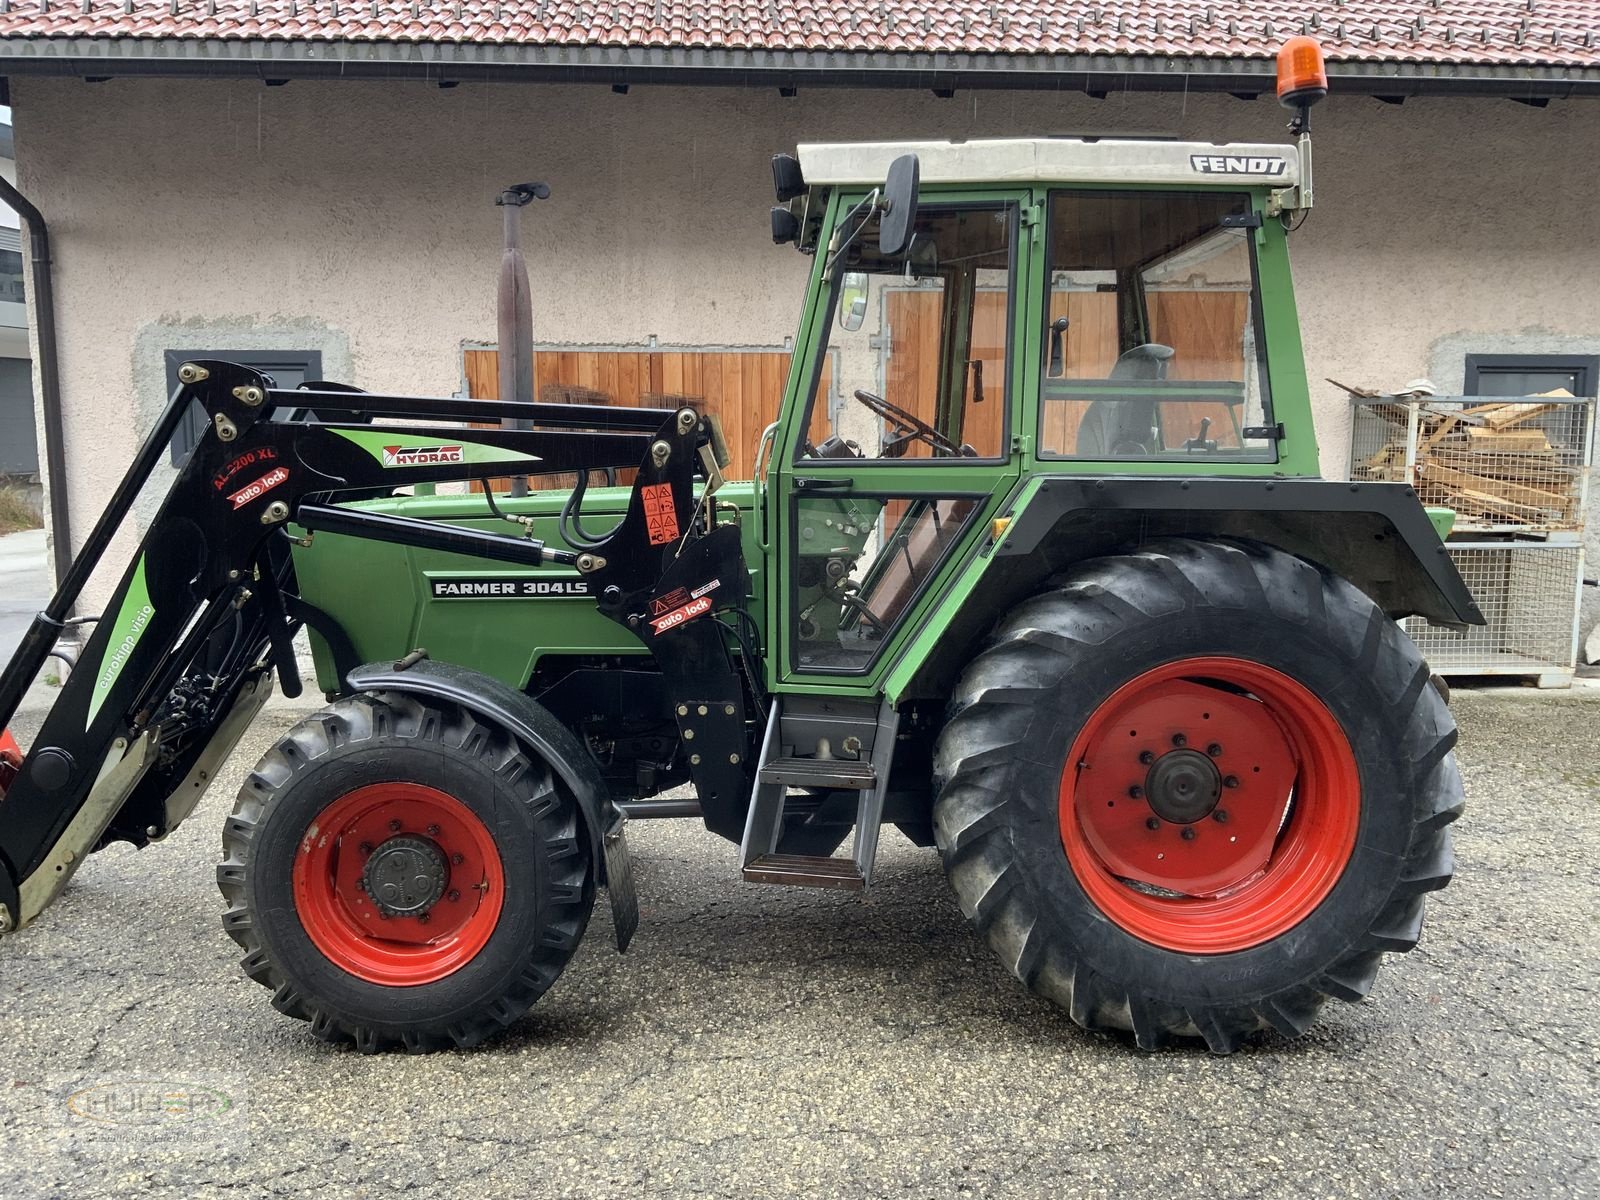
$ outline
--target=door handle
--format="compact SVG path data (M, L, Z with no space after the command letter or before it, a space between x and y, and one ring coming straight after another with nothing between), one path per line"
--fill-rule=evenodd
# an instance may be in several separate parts
M849 477L832 477L828 478L808 477L798 477L794 479L795 491L848 491L854 487L854 480Z

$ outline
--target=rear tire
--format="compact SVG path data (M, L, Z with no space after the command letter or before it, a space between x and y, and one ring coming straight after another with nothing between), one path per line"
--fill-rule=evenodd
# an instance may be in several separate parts
M242 965L249 976L273 991L274 1008L311 1024L313 1034L327 1041L352 1041L365 1053L399 1043L414 1051L473 1046L513 1023L553 984L579 945L593 906L595 883L588 839L576 801L505 732L456 707L436 707L401 694L369 694L343 700L298 724L265 755L245 784L224 833L224 858L217 879L229 906L223 927L246 952Z
M1012 611L960 680L936 753L935 829L947 872L964 912L1018 978L1091 1030L1127 1030L1147 1049L1180 1037L1201 1037L1214 1052L1230 1053L1254 1030L1303 1034L1327 996L1355 1002L1367 995L1384 953L1409 951L1420 937L1424 893L1446 886L1453 870L1449 825L1463 810L1453 722L1415 645L1357 587L1307 562L1256 544L1171 540L1125 556L1088 561ZM1265 782L1276 762L1285 778L1281 795ZM1207 744L1225 720L1232 733Z

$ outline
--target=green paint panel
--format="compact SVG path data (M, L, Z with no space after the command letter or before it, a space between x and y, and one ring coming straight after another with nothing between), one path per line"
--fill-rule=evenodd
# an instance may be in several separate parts
M368 452L376 461L386 466L422 465L430 461L445 463L483 463L496 464L511 461L539 461L538 456L468 441L442 433L436 436L402 435L385 432L380 428L372 430L337 429L333 431Z
M318 533L310 547L295 548L294 561L303 596L343 624L362 662L390 660L423 646L433 658L471 667L519 688L526 687L539 661L549 655L644 656L647 648L633 633L601 615L588 595L568 594L582 577L570 568L554 565L530 568L454 554ZM482 495L397 497L351 505L362 510L508 533L512 527L489 514ZM535 517L533 535L558 546L557 515L568 493L551 491L520 498L497 497L502 510ZM583 510L589 527L604 529L623 515L631 492L625 488L595 488L587 493ZM337 688L336 671L324 641L313 632L311 638L319 686L326 692ZM748 514L754 498L750 483L731 483L718 493L719 500ZM745 520L747 562L760 564L759 552L749 542L753 521ZM752 570L752 588L759 584L759 573Z
M86 726L92 723L136 648L155 613L149 594L146 576L146 560L142 555L137 563L128 588L111 627L112 633L97 672L87 711Z
M1444 507L1427 506L1425 510L1429 520L1441 541L1447 539L1453 528L1457 515L1455 511Z

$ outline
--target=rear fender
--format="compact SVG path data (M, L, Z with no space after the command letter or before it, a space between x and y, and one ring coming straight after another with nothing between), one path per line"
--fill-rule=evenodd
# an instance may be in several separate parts
M1365 591L1391 619L1419 615L1434 623L1457 628L1485 621L1414 490L1405 484L1343 482L1313 479L1037 476L1027 482L988 535L974 549L944 599L886 680L886 690L893 700L941 697L961 664L962 648L983 637L998 617L1054 575L1087 558L1128 551L1155 538L1177 536L1242 539L1270 545L1319 564Z
M549 711L519 691L485 674L452 664L424 660L401 669L392 664L366 664L348 673L350 687L356 691L405 693L458 705L511 733L530 752L546 762L579 803L589 834L591 856L599 879L608 889L619 951L625 950L638 924L638 908L622 826L623 818L612 802L604 781L576 737Z

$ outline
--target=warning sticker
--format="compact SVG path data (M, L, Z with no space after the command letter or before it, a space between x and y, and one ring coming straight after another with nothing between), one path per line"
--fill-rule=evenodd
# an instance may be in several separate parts
M686 588L679 587L664 595L651 599L651 617L657 617L685 604L692 598Z
M666 483L644 486L640 489L647 526L648 541L652 545L662 545L678 540L679 531L671 485Z
M710 610L713 604L708 596L701 596L680 607L675 609L656 619L651 621L652 628L658 636Z

